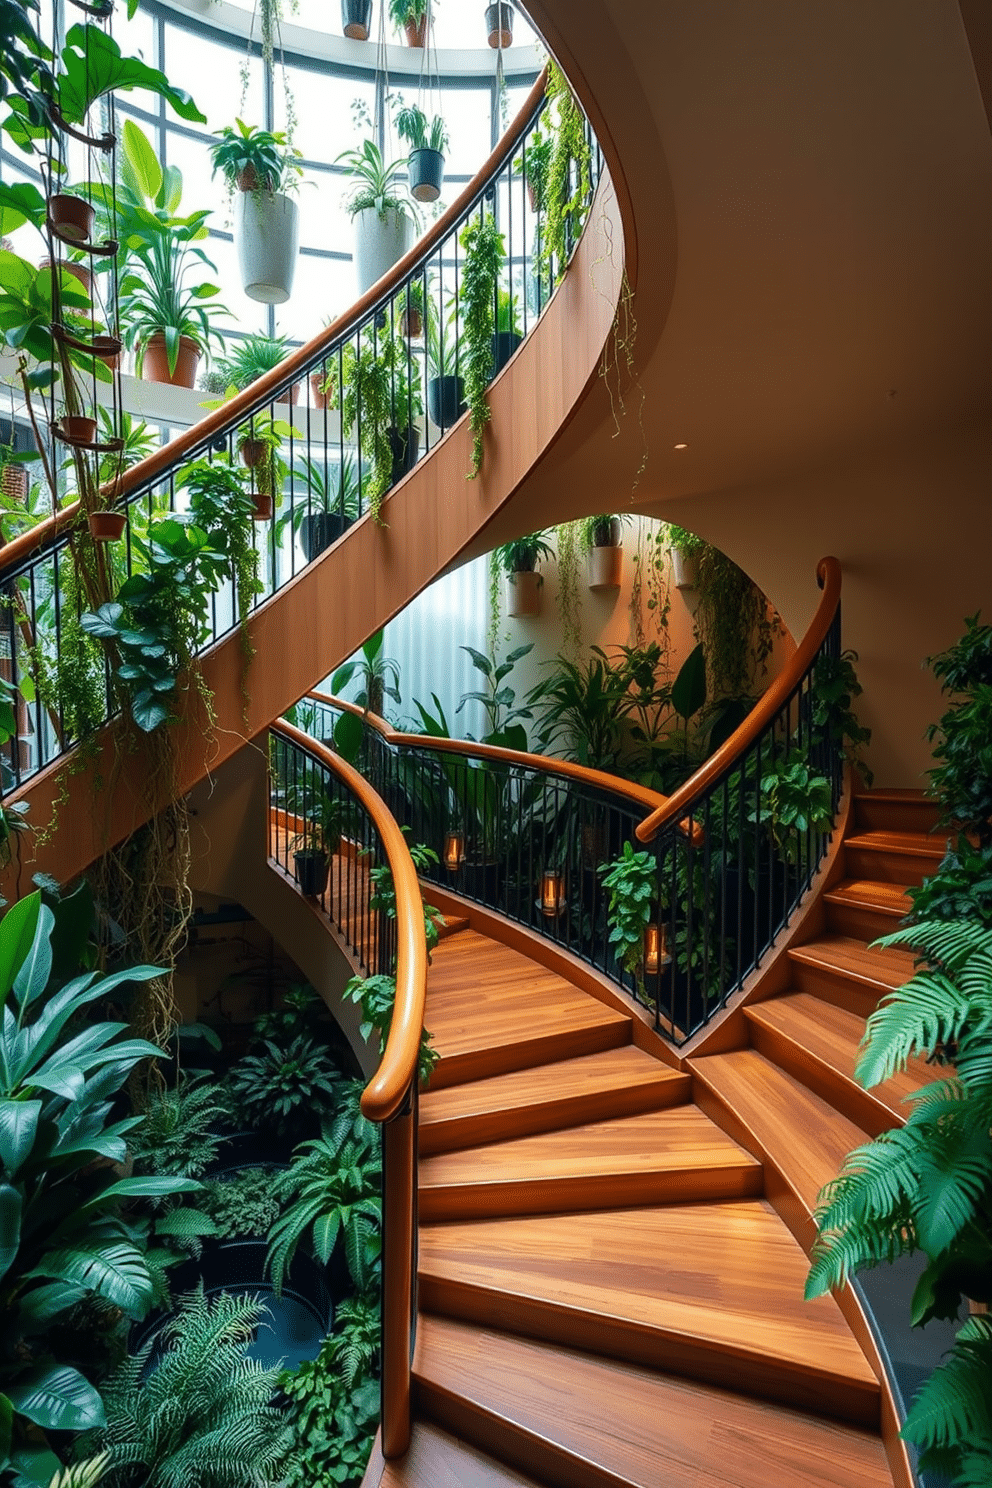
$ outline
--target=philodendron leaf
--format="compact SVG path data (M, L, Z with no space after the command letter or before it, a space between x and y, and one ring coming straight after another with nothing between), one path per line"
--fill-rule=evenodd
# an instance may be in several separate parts
M82 1286L87 1290L108 1299L130 1317L139 1318L144 1316L152 1299L153 1290L150 1276L141 1252L131 1245L120 1242L103 1245L99 1250L67 1249L48 1252L27 1276L58 1280Z
M87 1430L106 1424L103 1405L98 1393L80 1372L68 1366L47 1367L42 1365L26 1379L8 1388L8 1395L15 1410L45 1430Z
M0 1162L9 1177L14 1177L32 1150L42 1107L42 1100L17 1101L8 1099L0 1099Z
M40 892L35 892L12 904L0 923L0 999L5 999L13 986L14 979L22 963L29 953L34 940L42 907Z

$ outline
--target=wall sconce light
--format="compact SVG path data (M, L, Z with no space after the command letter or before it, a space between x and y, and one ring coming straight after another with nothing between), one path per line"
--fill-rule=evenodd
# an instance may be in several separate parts
M671 964L672 956L668 953L667 940L668 926L651 922L645 926L643 941L644 967L646 975L656 975Z
M450 872L458 872L465 859L465 837L463 831L447 831L445 838L443 856L444 867Z
M548 918L554 918L561 914L565 907L564 886L564 878L563 874L553 869L545 869L542 874L540 908L543 915Z

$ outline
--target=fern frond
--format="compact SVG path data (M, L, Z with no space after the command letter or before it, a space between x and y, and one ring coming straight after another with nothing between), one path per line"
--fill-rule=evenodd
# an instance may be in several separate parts
M52 1477L49 1488L96 1488L106 1472L110 1459L109 1452L103 1452L96 1456L68 1467L63 1468Z
M988 1387L992 1375L992 1316L969 1318L959 1331L950 1354L916 1392L901 1435L926 1451L933 1448L977 1449L992 1458L992 1393Z

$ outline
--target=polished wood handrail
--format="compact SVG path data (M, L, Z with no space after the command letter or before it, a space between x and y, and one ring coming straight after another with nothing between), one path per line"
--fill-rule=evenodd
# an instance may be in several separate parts
M817 565L816 576L823 593L813 620L789 664L771 685L745 720L713 755L670 797L665 805L658 808L636 828L636 836L643 844L652 841L661 829L691 809L700 795L741 757L772 721L812 664L832 624L840 602L841 580L841 565L835 557L824 557Z
M369 814L379 834L392 872L396 898L397 951L395 1008L389 1034L379 1067L362 1094L362 1111L368 1119L379 1123L390 1120L402 1105L415 1076L423 1024L426 987L427 958L421 894L417 875L405 838L386 805L360 773L333 751L282 719L271 728L337 775Z
M270 396L308 370L318 357L331 351L369 315L381 301L390 299L419 265L425 263L518 146L546 90L547 68L543 69L522 107L486 162L445 212L397 264L335 321L228 402L130 468L103 489L117 503L170 468L208 440L216 438L271 400ZM70 528L79 516L80 504L76 502L11 541L0 555L0 577Z

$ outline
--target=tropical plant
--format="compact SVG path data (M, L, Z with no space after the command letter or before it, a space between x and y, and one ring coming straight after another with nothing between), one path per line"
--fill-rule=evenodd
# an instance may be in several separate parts
M402 703L399 688L399 663L383 654L384 634L380 628L363 644L360 654L337 669L331 678L331 690L337 696L357 678L362 683L355 700L365 712L382 716L386 697L398 706Z
M227 1112L218 1088L210 1083L197 1085L180 1082L176 1087L153 1093L143 1116L141 1124L130 1136L129 1149L134 1159L136 1171L154 1174L169 1174L198 1178L211 1167L223 1139L216 1126L226 1123Z
M277 1168L269 1166L258 1166L240 1170L235 1176L205 1179L196 1200L197 1208L209 1217L214 1227L214 1234L221 1239L230 1239L242 1236L266 1236L282 1210L273 1189Z
M181 1484L209 1484L211 1488L275 1488L292 1438L279 1407L272 1402L280 1371L247 1358L248 1347L267 1312L259 1300L225 1292L206 1299L201 1290L185 1298L176 1316L116 1372L104 1389L107 1421L97 1443L109 1454L108 1488L177 1488ZM151 1364L157 1342L164 1339L166 1349L157 1363Z
M276 1182L274 1188L285 1210L270 1232L267 1262L277 1296L280 1292L298 1246L308 1235L314 1256L326 1266L340 1236L350 1276L360 1293L368 1288L377 1271L379 1252L381 1162L378 1147L378 1132L361 1117L358 1136L354 1132L356 1121L351 1112L343 1112L325 1126L319 1138L302 1143L289 1169Z
M290 787L286 794L287 809L302 823L302 828L291 840L289 850L300 853L312 853L329 857L337 851L340 844L343 811L341 799L320 788L314 789L312 781L307 781L302 788Z
M548 543L543 540L544 533L538 532L514 539L494 549L492 555L492 561L497 570L508 576L518 573L535 571L541 558L554 558L554 552Z
M456 309L452 306L446 315L428 314L426 340L429 377L436 378L458 375L460 366L458 345L459 339L459 323ZM428 304L432 306L433 300L429 299Z
M936 743L932 754L937 763L929 771L929 793L941 802L940 824L961 831L972 831L982 849L992 845L992 625L981 625L978 613L965 619L965 635L945 652L928 659L928 664L941 684L942 693L955 700L939 720L928 728L927 737Z
M232 348L227 355L218 361L216 370L223 378L221 394L231 386L242 392L252 383L281 364L287 355L286 337L271 337L260 334L252 334L232 342Z
M707 546L706 540L691 531L673 523L668 523L667 528L667 540L669 548L676 549L684 558L698 557Z
M119 410L116 425L111 411L101 405L97 410L101 431L101 439L106 442L119 437L123 442L121 450L104 455L100 463L98 477L101 485L108 483L120 473L131 468L152 453L159 443L157 435L144 420L137 421L133 415L124 409Z
M852 708L852 701L863 692L854 665L859 656L852 650L846 650L836 658L822 651L814 666L811 687L813 704L812 725L816 737L827 742L835 753L855 767L869 788L875 778L863 759L863 749L870 743L871 729L862 726Z
M916 923L882 939L880 946L912 946L923 963L908 982L888 995L869 1019L855 1078L869 1089L894 1075L915 1054L945 1066L946 1076L914 1092L905 1126L885 1132L849 1155L839 1177L824 1188L816 1215L819 1229L806 1294L812 1297L843 1284L852 1270L887 1263L908 1252L923 1251L927 1263L912 1297L912 1323L921 1326L933 1318L956 1318L963 1297L992 1303L992 929L978 921L960 919ZM961 1488L987 1483L992 1472L992 1431L988 1387L992 1362L992 1323L976 1316L960 1329L953 1349L913 1401L901 1434L921 1448L921 1467L945 1473Z
M828 779L814 771L804 750L796 750L784 758L776 759L760 780L760 800L748 808L748 821L764 828L782 862L794 866L800 862L807 832L829 832L833 821L832 787Z
M534 210L539 212L544 210L547 197L547 189L554 146L553 137L543 134L538 126L531 134L520 156L514 163L514 174L523 177L531 194Z
M302 174L301 152L288 144L285 133L268 131L245 123L237 117L234 125L215 132L219 141L209 148L214 175L222 173L229 189L237 188L247 192L263 190L272 193L291 189L298 184L297 177Z
M246 1055L230 1069L226 1082L235 1108L249 1125L259 1130L272 1130L277 1136L294 1141L319 1126L322 1117L334 1109L341 1077L329 1054L313 1039L301 1034L285 1045L273 1039L264 1039L260 1053Z
M356 343L349 343L341 357L344 391L342 418L344 427L358 426L360 454L367 463L362 476L362 489L368 498L374 521L380 524L382 499L392 484L395 458L394 440L401 438L405 453L410 424L423 412L420 369L403 337L388 335L378 336L370 324L361 331Z
M334 163L345 165L353 183L347 203L347 209L351 217L364 210L374 209L379 217L384 220L388 211L393 210L412 216L412 207L398 178L407 164L404 158L387 165L378 146L371 139L366 139L359 150L353 149L342 152Z
M486 744L526 752L529 748L526 729L522 720L530 720L533 716L530 706L516 706L516 692L507 680L516 664L534 648L532 642L508 652L501 662L496 656L489 658L471 646L461 646L469 655L475 668L485 679L485 691L469 691L461 695L456 711L457 716L469 702L477 702L485 710L488 726L480 741Z
M561 69L553 61L549 64L547 95L556 117L552 132L552 145L546 180L546 216L541 258L546 271L562 274L581 231L591 198L591 148L586 132L584 116Z
M582 550L587 552L594 547L615 546L619 539L620 530L624 524L629 523L631 519L628 514L600 514L587 517L581 521L579 539Z
M51 1479L48 1488L97 1488L97 1485L105 1481L105 1474L109 1464L109 1453L100 1454L59 1470Z
M460 294L464 350L461 360L473 439L472 465L468 478L475 478L481 469L484 433L491 418L491 409L486 395L493 371L493 337L496 330L495 308L499 278L505 259L505 241L491 212L484 212L477 218L473 218L462 231L459 240L464 253Z
M444 154L448 146L449 140L448 128L442 115L435 115L429 123L423 110L418 105L408 105L397 112L395 122L400 138L409 144L411 151L429 149Z
M976 847L962 834L955 844L949 844L936 873L923 881L922 887L909 887L907 893L912 902L912 916L915 921L946 921L964 918L976 919L992 928L992 845Z
M293 510L292 519L297 527L312 509L318 512L341 514L348 523L358 519L360 512L361 493L358 480L356 462L350 451L344 451L339 463L329 463L310 457L304 457L293 467L294 483L297 479L305 488L310 500L298 500Z
M353 976L344 989L344 997L360 1006L362 1015L361 1036L368 1040L374 1031L378 1036L381 1049L386 1047L395 1006L396 986L395 976L376 974L367 977ZM422 1028L418 1059L418 1081L422 1089L426 1088L440 1055L431 1045L432 1036L427 1029Z
M610 863L601 865L598 870L604 886L610 893L608 910L609 940L620 963L635 980L640 994L644 995L643 967L644 953L644 931L652 917L652 907L658 901L660 880L655 856L647 851L635 851L629 841L624 843L623 854Z
M93 971L59 982L54 975L57 917L36 892L12 905L0 923L0 992L4 1004L0 1044L0 1314L4 1319L0 1352L0 1416L8 1425L0 1450L0 1472L13 1460L25 1481L45 1484L59 1464L29 1439L27 1422L43 1430L78 1431L103 1423L103 1406L97 1390L76 1366L53 1354L48 1336L51 1325L87 1299L101 1299L130 1318L142 1318L153 1300L153 1283L146 1261L120 1211L121 1202L140 1196L153 1199L197 1188L189 1177L118 1177L112 1165L125 1162L127 1136L142 1118L110 1119L113 1100L138 1062L160 1051L146 1040L122 1038L126 1024L104 1021L84 1022L87 1009L126 981L145 982L159 974L153 966L129 967L102 979ZM88 933L74 928L61 915L62 954L79 964L68 945L80 946Z
M401 30L409 23L418 24L426 17L428 10L428 0L388 0L389 13L390 19L397 29ZM438 6L439 0L433 0L432 11L436 13Z
M334 1332L325 1339L317 1358L282 1376L279 1383L287 1402L296 1445L286 1467L286 1488L360 1488L377 1426L379 1410L378 1357L381 1325L377 1300L356 1298L343 1301L335 1313Z
M321 997L311 985L305 983L289 986L284 993L281 1006L259 1016L255 1021L252 1032L253 1039L262 1040L273 1038L287 1042L301 1035L314 1036L328 1011Z
M594 645L587 660L575 664L562 655L555 660L553 672L534 687L526 700L538 713L540 719L538 736L542 751L564 750L565 756L589 768L618 773L623 743L623 717L627 699L628 679L623 670L613 665L603 648Z
M370 868L369 875L371 889L369 906L372 911L384 914L388 920L395 922L397 913L396 896L392 870L388 862ZM439 863L438 854L431 848L423 844L411 843L408 848L418 876L437 867ZM423 907L424 925L428 962L439 940L438 922L441 918L440 910L424 902Z
M170 376L175 375L181 336L193 340L201 351L208 351L213 344L223 345L225 336L216 323L217 316L229 313L224 306L213 302L220 287L201 279L189 286L186 278L199 262L216 272L215 266L201 249L193 247L182 229L169 228L154 235L143 249L134 253L135 262L120 284L120 310L126 345L136 349L136 367L140 376L148 339L160 333L164 338Z

